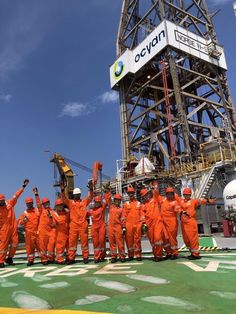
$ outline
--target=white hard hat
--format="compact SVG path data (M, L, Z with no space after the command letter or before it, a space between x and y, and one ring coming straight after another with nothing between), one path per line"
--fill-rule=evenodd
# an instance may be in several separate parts
M75 188L73 191L74 196L76 194L81 194L81 192L80 188Z

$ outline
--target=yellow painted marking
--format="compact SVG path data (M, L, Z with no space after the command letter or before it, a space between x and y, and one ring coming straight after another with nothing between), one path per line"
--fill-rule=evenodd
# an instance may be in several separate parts
M47 310L42 310L24 309L10 308L0 307L0 314L10 314L8 313L15 314L51 314L80 314L78 313L85 314L110 314L107 312L97 312L85 311L67 310L53 310L55 309Z

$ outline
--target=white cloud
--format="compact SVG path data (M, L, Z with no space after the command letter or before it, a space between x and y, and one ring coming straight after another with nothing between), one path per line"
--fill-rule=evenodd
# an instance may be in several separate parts
M87 115L94 111L94 108L86 104L75 102L70 102L66 104L63 104L63 108L61 113L60 116L64 116L75 117L79 117L85 115Z
M113 91L107 91L109 92L104 92L103 94L99 96L99 98L103 104L109 103L113 103L118 102L119 96L119 94L117 92Z
M0 101L6 102L10 102L10 100L11 100L13 96L10 94L1 94L0 92Z

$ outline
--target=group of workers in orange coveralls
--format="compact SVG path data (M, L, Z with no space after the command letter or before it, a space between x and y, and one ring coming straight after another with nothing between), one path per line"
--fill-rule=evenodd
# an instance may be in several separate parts
M111 194L109 187L107 187L103 196L94 194L92 181L88 183L89 193L86 198L81 199L81 189L75 188L73 192L73 200L67 198L63 184L61 184L61 197L55 201L54 209L51 208L49 198L40 199L37 187L33 189L36 206L32 197L25 197L26 209L16 221L14 209L18 199L30 181L26 179L23 183L22 188L18 190L10 200L6 200L4 195L0 193L0 268L5 267L5 263L14 266L13 259L18 243L18 237L17 228L18 224L25 227L27 266L33 265L36 251L37 251L43 265L55 262L59 264L74 264L79 239L80 241L84 264L89 263L88 226L88 217L92 222L91 233L94 250L94 263L105 261L106 251L106 233L105 212L108 208L108 237L110 249L111 262L126 262L125 243L127 247L128 260L130 261L136 258L138 262L142 260L141 238L143 234L147 235L151 245L153 254L153 261L158 262L168 259L174 260L178 258L178 245L177 241L178 225L178 216L181 223L183 239L191 254L188 259L200 259L199 251L198 232L196 217L196 209L200 204L215 203L215 199L191 199L192 191L188 186L183 189L183 198L177 195L173 187L167 186L164 197L159 194L157 181L147 188L143 188L139 191L141 202L136 199L136 192L132 185L128 187L127 192L129 200L122 204L122 194ZM90 209L86 209L92 201L94 205Z

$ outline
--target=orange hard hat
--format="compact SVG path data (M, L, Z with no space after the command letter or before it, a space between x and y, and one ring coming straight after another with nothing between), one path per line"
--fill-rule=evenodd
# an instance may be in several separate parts
M29 197L27 197L26 199L25 197L25 202L26 204L31 203L33 203L33 198Z
M128 187L127 192L128 193L135 193L135 189L132 187Z
M51 201L47 198L42 198L41 202L42 204L50 202Z
M142 189L140 192L140 196L143 197L148 193L148 190L146 189Z
M62 205L63 205L63 203L62 199L58 198L60 199L56 199L55 202L55 206L59 205L57 206Z
M191 195L192 193L192 192L191 188L187 187L183 189L183 195Z
M0 200L5 200L5 196L2 194L0 194Z
M169 187L166 188L165 192L168 193L174 193L174 188L169 186Z
M102 200L101 196L98 196L94 197L94 202L101 202Z
M115 194L114 197L114 199L122 200L122 196L119 194Z

